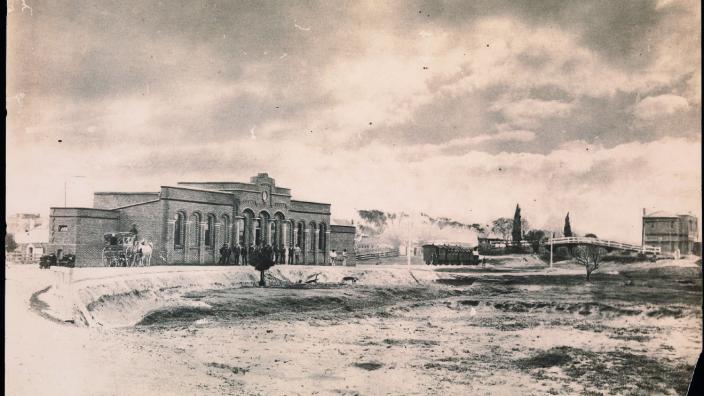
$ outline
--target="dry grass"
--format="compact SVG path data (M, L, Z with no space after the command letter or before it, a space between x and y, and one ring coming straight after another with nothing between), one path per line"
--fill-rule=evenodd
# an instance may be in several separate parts
M537 377L541 377L545 374L538 370L553 367L559 367L567 376L583 385L587 392L607 391L608 393L639 394L665 394L672 390L680 394L686 393L692 371L694 367L690 365L675 364L654 359L625 350L620 350L605 352L594 352L576 348L563 346L540 352L528 358L520 359L515 362L517 367L530 373Z

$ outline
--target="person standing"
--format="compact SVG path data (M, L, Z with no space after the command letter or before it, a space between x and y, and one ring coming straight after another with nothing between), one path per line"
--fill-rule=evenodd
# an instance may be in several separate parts
M296 246L294 249L295 263L293 263L297 265L300 264L300 255L301 251L300 246Z
M232 249L232 254L234 257L234 264L235 266L239 266L240 258L241 251L240 250L239 244L235 244Z
M329 263L331 266L335 266L336 264L335 262L337 258L337 255L336 250L333 249L330 253L329 256Z
M227 247L226 255L224 264L229 266L232 259L232 253L234 248L234 244L232 247Z
M242 261L242 265L248 265L248 251L246 246L245 246L241 248Z
M223 265L225 262L226 255L229 253L229 248L227 244L223 244L219 251L220 255L220 257L218 263L219 265Z
M346 249L343 249L342 256L342 265L345 266L347 265L347 254Z

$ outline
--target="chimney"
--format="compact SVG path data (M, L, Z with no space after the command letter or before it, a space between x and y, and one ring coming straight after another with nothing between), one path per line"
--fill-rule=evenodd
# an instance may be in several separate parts
M643 217L647 216L646 215L646 208L643 208Z

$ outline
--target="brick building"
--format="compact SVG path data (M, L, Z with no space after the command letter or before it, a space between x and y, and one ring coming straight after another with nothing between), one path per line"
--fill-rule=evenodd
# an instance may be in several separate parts
M162 186L158 192L95 192L93 208L51 208L50 221L50 248L59 255L76 254L76 266L100 266L104 233L125 232L136 228L139 239L150 241L154 244L153 262L164 264L211 264L217 262L220 248L224 243L244 246L268 244L286 248L294 246L301 248L301 262L307 264L322 264L328 262L329 251L348 249L350 261L354 260L355 226L330 225L330 204L293 200L290 189L276 186L275 181L263 172L251 178L250 183L230 182L179 182L177 186Z
M695 247L699 237L697 218L689 214L677 214L659 211L647 214L645 209L643 209L642 243L645 245L660 247L662 252L666 254L678 254L687 255L697 253Z

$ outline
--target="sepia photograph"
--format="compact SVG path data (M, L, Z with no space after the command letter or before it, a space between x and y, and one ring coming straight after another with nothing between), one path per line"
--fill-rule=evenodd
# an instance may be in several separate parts
M106 396L145 395L695 395L703 342L701 4L694 0L6 0L5 395Z

